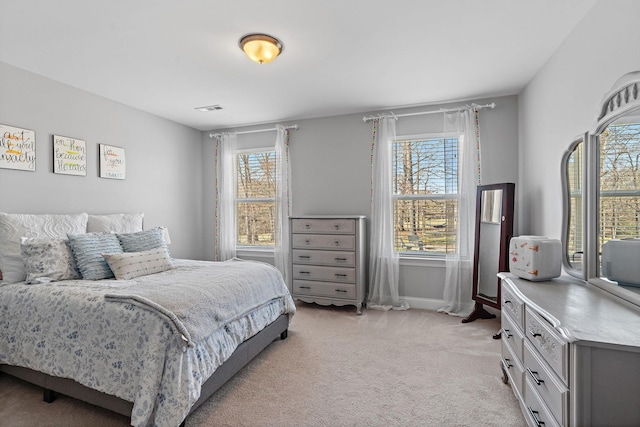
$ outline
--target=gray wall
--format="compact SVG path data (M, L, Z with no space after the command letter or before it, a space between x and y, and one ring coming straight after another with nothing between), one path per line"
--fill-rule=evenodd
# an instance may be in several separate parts
M299 130L291 130L290 145L290 156L292 172L292 215L362 214L370 218L371 166L371 124L363 122L362 117L371 113L360 113L351 115L303 120L282 123L286 125L299 124ZM507 96L473 101L479 104L495 102L497 106L494 110L481 110L482 172L482 183L517 182L518 145L517 96ZM444 260L401 260L400 294L416 307L435 308L441 304L444 285ZM437 114L399 118L397 124L397 135L407 135L442 131L443 115ZM204 194L215 195L215 144L206 133L204 137ZM275 141L275 132L238 135L238 148L248 148L273 145ZM215 229L212 220L205 228L205 257L212 260ZM426 106L392 110L397 114L419 111L434 110L439 108L464 104L458 103ZM211 197L205 196L204 217L213 219L215 215L215 204ZM271 257L258 253L242 253L244 257L272 262ZM258 126L239 128L233 130L261 129L273 127L274 123Z
M0 63L0 123L35 130L37 140L37 172L0 169L0 211L30 213L62 213L86 211L92 213L145 212L145 226L165 225L170 229L172 241L171 252L174 257L214 260L215 212L215 145L208 132L201 132L10 66ZM371 125L362 121L362 114L295 121L301 129L291 131L292 193L292 214L362 214L370 217L371 143ZM518 102L516 96L474 100L481 104L496 102L496 109L481 111L481 126L483 183L516 182L518 175ZM444 283L444 262L440 260L402 260L400 292L413 306L434 308L440 305ZM57 134L87 140L88 172L86 177L52 174L52 134ZM98 178L97 149L99 142L124 147L127 158L127 178L123 181ZM397 123L398 135L442 131L442 115L403 117ZM240 149L274 145L275 131L238 136ZM392 110L397 114L461 105L456 103ZM245 257L272 262L270 254L246 253ZM271 127L272 123L237 130Z
M0 123L36 131L36 172L0 169L0 211L14 213L61 213L84 212L94 213L145 212L145 228L162 225L169 227L172 243L170 247L172 256L184 258L201 258L203 241L200 226L202 222L202 191L201 132L40 76L0 63ZM86 177L53 174L52 139L53 134L86 140L88 155L88 170ZM126 148L126 180L115 180L98 178L98 143L108 144Z
M640 14L640 2L629 0L600 0L519 96L520 150L519 176L520 188L517 198L521 234L545 235L551 238L561 238L562 221L560 164L562 155L574 138L593 128L604 95L623 74L640 69L640 56L637 52L640 41L640 26L637 21Z

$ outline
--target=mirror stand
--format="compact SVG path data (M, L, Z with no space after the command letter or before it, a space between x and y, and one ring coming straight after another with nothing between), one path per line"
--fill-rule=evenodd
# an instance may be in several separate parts
M500 280L496 274L500 272L509 271L509 264L508 255L509 241L513 233L514 199L515 183L500 183L498 184L481 185L477 187L476 208L476 223L474 253L472 298L475 302L474 310L461 323L466 323L481 319L495 318L496 316L485 309L484 305L500 310L501 299L501 285ZM494 338L500 338L499 332Z

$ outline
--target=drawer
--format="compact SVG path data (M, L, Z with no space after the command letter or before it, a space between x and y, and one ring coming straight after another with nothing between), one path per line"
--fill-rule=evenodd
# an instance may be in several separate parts
M342 234L355 234L355 219L321 219L311 218L307 219L303 218L293 218L291 225L291 233L319 233Z
M308 248L321 249L350 250L355 250L356 239L354 235L326 235L304 234L292 234L292 247L300 249Z
M504 334L503 333L502 344L502 364L509 377L509 380L514 391L518 399L522 399L523 394L524 368L517 356L513 353L513 349L509 346L504 338Z
M344 284L308 281L302 280L297 280L293 279L293 292L294 296L298 295L321 296L339 299L356 299L356 286L353 284Z
M524 329L524 304L509 287L509 283L506 279L502 281L501 296L501 310L508 313L522 331Z
M527 419L527 424L531 426L560 427L560 426L544 403L539 394L534 389L531 381L527 378L525 381L525 405L528 412L524 414Z
M293 264L308 264L321 265L338 266L355 267L356 261L355 252L328 251L318 250L309 250L293 249Z
M519 327L515 326L514 322L508 314L505 312L501 314L502 338L513 350L519 361L523 361L523 340L524 342L523 334Z
M334 282L355 283L355 268L343 267L316 266L314 265L300 265L294 264L292 270L294 279L314 280Z
M544 362L530 343L526 341L525 345L524 358L525 377L531 382L531 387L536 390L556 420L562 425L568 425L568 388L546 367Z
M569 344L562 340L556 331L540 316L528 307L525 308L525 326L524 333L529 341L543 359L561 379L566 384L568 384L568 360Z

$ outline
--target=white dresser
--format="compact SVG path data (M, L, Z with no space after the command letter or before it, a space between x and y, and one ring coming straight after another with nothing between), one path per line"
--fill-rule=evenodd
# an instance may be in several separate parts
M290 218L292 258L292 297L307 302L313 302L324 305L355 305L360 315L365 298L366 270L366 218L362 216L304 216Z
M525 418L530 426L640 426L640 308L582 281L564 276L550 281L532 282L518 278L509 273L499 273L502 283L501 305L502 327L502 357L503 381L509 382L520 403Z

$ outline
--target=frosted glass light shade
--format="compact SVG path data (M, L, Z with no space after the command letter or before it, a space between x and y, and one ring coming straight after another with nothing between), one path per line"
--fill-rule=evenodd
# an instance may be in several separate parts
M263 64L273 61L282 51L283 46L281 42L275 38L264 34L250 34L242 38L239 43L241 48L250 59L258 63Z

